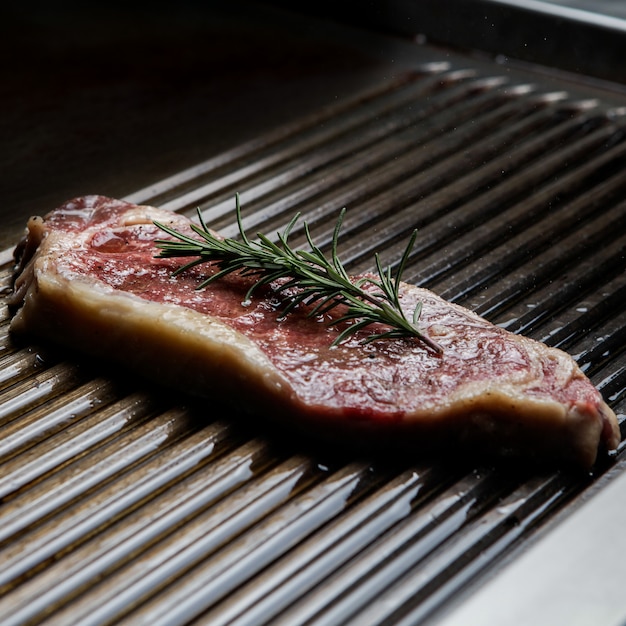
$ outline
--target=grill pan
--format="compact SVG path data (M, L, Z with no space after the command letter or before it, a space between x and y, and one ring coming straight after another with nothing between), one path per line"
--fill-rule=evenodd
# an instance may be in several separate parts
M462 593L497 575L516 555L597 491L622 461L623 447L585 476L529 467L465 466L451 456L438 463L359 456L349 451L328 451L265 429L262 422L241 422L221 397L199 405L118 375L100 364L42 345L16 345L8 335L9 313L2 305L0 331L0 607L3 624L297 624L432 623ZM191 215L200 207L209 226L235 236L233 193L240 192L245 229L276 232L299 210L322 247L328 246L339 209L348 207L339 251L350 271L371 271L374 250L385 264L397 263L411 229L420 231L404 278L485 315L491 321L572 353L623 422L626 403L626 177L626 109L605 100L583 96L530 75L499 72L497 66L449 63L442 58L184 171L126 197ZM2 253L2 286L9 289L11 270L9 250ZM294 243L303 242L302 232L294 232Z

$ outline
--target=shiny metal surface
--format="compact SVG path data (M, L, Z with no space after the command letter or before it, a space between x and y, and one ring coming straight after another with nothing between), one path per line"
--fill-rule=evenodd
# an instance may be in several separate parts
M513 562L481 589L436 623L440 626L453 626L460 624L471 626L504 626L531 623L537 626L547 626L557 623L566 623L572 626L585 626L589 624L603 624L607 626L620 626L626 622L626 606L624 602L623 583L626 567L616 555L621 553L621 532L626 522L626 511L623 505L626 486L626 476L622 463L620 470L609 484L563 522L555 532L546 535L517 560Z
M431 466L417 459L365 458L349 450L330 451L265 427L262 415L255 423L242 422L229 410L227 397L198 404L130 379L77 355L38 345L16 345L8 335L9 313L3 305L0 323L0 609L4 624L161 624L428 623L463 590L500 570L506 560L596 487L614 460L603 460L590 476L523 466L466 466L449 457ZM372 269L372 251L380 250L384 264L398 261L407 235L417 225L420 234L405 277L514 329L573 353L623 421L626 404L626 256L625 192L626 128L624 111L568 92L469 66L457 66L441 59L354 96L129 195L129 199L192 214L199 205L209 225L233 235L233 193L241 192L245 227L272 232L286 224L296 210L303 213L320 245L328 245L337 211L348 208L340 250L351 270ZM10 284L10 262L5 261L1 277L3 288Z
M372 0L365 5L357 0L318 0L311 2L305 1L298 4L298 10L333 17L348 24L360 24L378 32L385 31L414 38L419 43L426 43L466 50L480 58L488 54L504 66L532 63L549 69L549 75L561 70L564 79L580 84L585 81L588 86L606 81L608 89L623 91L626 84L626 71L622 62L626 27L626 10L623 3L615 0ZM273 0L273 4L291 6L284 0Z

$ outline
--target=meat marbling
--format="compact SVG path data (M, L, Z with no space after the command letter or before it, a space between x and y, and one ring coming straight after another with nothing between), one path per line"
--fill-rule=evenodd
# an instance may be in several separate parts
M44 217L31 217L23 243L16 249L16 277L10 305L16 310L11 323L11 333L36 336L118 362L159 381L194 394L219 394L258 414L267 414L333 438L372 439L386 445L414 443L416 449L464 447L493 453L571 461L587 469L595 462L598 451L614 449L621 439L615 415L569 355L528 338L511 334L465 309L444 301L428 290L402 284L402 305L410 312L422 300L421 327L444 348L440 356L414 339L393 339L364 344L359 340L372 331L366 329L338 346L330 346L339 329L328 326L328 319L308 317L299 310L279 320L279 301L271 291L242 304L250 279L234 275L218 280L205 289L197 290L199 279L212 269L203 264L172 278L172 272L182 260L158 258L154 240L167 237L153 223L154 219L185 231L190 225L185 216L95 195L73 199Z

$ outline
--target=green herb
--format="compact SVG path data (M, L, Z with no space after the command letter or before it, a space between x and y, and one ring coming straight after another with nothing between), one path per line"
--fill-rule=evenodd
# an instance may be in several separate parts
M158 222L154 224L176 240L157 240L156 244L160 251L159 257L198 257L174 271L175 276L200 263L214 262L218 270L199 285L199 289L235 271L256 279L244 298L249 301L259 287L278 281L278 294L294 290L287 299L282 315L287 315L300 304L312 306L308 316L324 314L339 305L345 305L345 314L331 321L331 325L347 324L334 341L335 346L368 325L378 323L386 325L390 329L369 335L364 342L398 338L416 338L438 354L443 349L419 329L418 324L422 303L417 304L410 321L405 315L400 303L400 279L416 238L417 231L413 232L394 276L390 267L383 269L377 253L375 257L378 278L366 276L353 279L348 275L338 256L337 245L345 210L342 210L334 229L330 258L326 258L318 246L313 242L307 222L302 223L310 250L295 250L287 243L290 234L299 217L299 213L291 220L283 232L278 234L278 243L274 243L266 235L258 234L258 240L250 240L243 228L238 194L236 200L236 214L241 239L219 238L210 231L198 210L200 225L192 224L191 228L201 239L196 239Z

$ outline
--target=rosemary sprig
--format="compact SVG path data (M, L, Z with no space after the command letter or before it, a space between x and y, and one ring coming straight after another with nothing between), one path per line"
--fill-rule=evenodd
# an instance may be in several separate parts
M160 251L159 257L198 257L174 271L175 276L201 263L214 262L219 270L198 285L200 289L229 274L237 272L256 279L245 295L246 301L252 298L256 290L275 281L288 279L277 287L278 294L295 288L295 294L290 295L282 312L284 317L300 304L312 306L308 316L323 314L339 305L346 306L345 313L332 321L331 325L349 324L335 337L333 345L339 344L362 328L374 323L385 324L390 329L367 336L365 343L385 339L415 337L438 354L443 349L419 329L418 323L421 311L421 302L417 305L410 321L406 316L400 304L400 292L401 276L415 242L417 232L413 231L394 276L390 267L383 269L377 253L375 259L378 278L366 277L351 279L339 258L337 250L339 235L346 209L341 211L333 232L330 260L312 240L308 224L303 224L309 250L295 250L287 243L291 232L300 215L295 215L282 233L278 233L278 243L274 243L265 234L257 234L258 240L250 240L243 227L238 193L236 199L236 215L241 240L217 237L208 229L198 209L200 225L190 224L200 240L155 221L156 226L171 236L174 240L159 239L155 242ZM368 283L377 289L364 289Z

